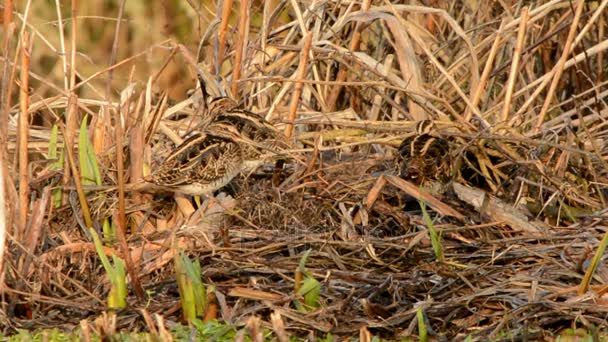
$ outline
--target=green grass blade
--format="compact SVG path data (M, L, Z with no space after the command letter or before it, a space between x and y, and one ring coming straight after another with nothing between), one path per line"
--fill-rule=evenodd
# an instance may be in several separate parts
M428 229L432 247L436 258L438 261L443 262L444 258L443 247L441 241L441 233L437 231L430 216L427 211L425 203L423 201L419 201L423 216L423 220Z
M182 251L174 257L176 278L180 295L180 299L182 306L183 316L187 321L191 322L199 317L203 317L207 308L206 293L206 289L202 281L202 273L199 261L192 262Z
M298 293L304 297L304 304L308 307L313 309L319 307L319 302L321 286L320 282L311 276L307 275L304 279L303 284Z
M427 327L424 319L424 315L422 310L423 309L419 307L416 312L418 327L419 337L419 341L424 342L428 341L428 327Z
M94 229L90 228L90 233L93 238L96 251L99 257L111 283L111 289L108 298L108 306L112 308L122 308L126 307L126 298L127 294L126 281L126 273L123 259L113 255L114 267L110 262L103 249L103 246L99 237Z
M88 135L87 122L87 116L82 121L79 134L79 157L81 177L83 185L101 185L101 175L94 151Z

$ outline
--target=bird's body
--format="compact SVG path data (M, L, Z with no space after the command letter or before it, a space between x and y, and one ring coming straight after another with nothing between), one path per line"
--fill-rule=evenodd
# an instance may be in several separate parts
M400 164L400 177L413 182L419 185L424 185L429 181L438 181L442 183L447 183L451 175L452 160L449 148L449 142L441 137L434 133L435 127L431 120L424 120L419 122L416 128L416 134L410 138L406 138L401 144L398 150L401 157Z
M262 117L239 107L235 101L227 97L211 99L207 105L202 122L193 134L173 150L170 154L144 181L159 189L191 195L202 195L210 193L226 185L235 177L242 172L250 171L260 166L269 160L279 157L282 151L287 148L286 138L273 126Z
M207 94L204 83L201 79L202 102L196 101L195 109L202 115L201 123L193 129L184 141L171 151L169 155L147 176L141 181L126 184L124 191L165 191L193 195L206 195L226 185L240 173L252 171L271 160L277 160L285 157L285 151L289 146L285 136L261 116L241 108L236 101L228 97L220 97L210 98ZM91 186L85 190L113 190L116 186Z
M193 195L209 193L225 185L242 170L242 150L238 144L229 138L209 132L195 133L175 149L159 166L153 173L147 176L144 180L166 190Z

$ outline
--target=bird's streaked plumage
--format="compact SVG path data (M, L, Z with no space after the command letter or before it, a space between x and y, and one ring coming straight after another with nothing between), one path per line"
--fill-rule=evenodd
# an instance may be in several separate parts
M283 134L261 116L240 108L237 102L227 96L211 99L204 107L202 121L195 129L195 133L188 137L183 143L176 147L151 175L145 178L146 182L152 184L161 189L191 195L202 195L210 193L224 186L240 173L255 169L269 160L279 158L288 145Z

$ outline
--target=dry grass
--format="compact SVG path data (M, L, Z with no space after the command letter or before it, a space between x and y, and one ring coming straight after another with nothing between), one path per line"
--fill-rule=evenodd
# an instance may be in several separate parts
M516 339L544 339L564 328L606 326L604 299L608 275L601 259L595 268L589 265L606 231L605 211L608 192L608 157L605 98L606 1L490 2L421 1L410 4L365 0L361 2L315 1L235 1L231 14L207 0L200 9L185 2L155 11L127 1L126 7L103 9L100 1L85 2L71 9L65 3L57 13L34 1L31 7L4 3L0 134L3 176L0 237L4 239L1 320L6 331L92 320L101 314L108 285L85 229L109 217L121 231L114 252L127 258L131 284L130 308L118 316L117 327L151 329L150 312L172 321L180 318L172 260L177 246L200 258L206 283L214 284L219 318L254 331L261 326L274 329L278 336L329 333L366 336L366 331L392 338L416 335L416 311L421 309L433 336L453 340L470 336L482 340L508 335ZM199 207L191 199L114 191L86 193L78 183L78 127L86 114L93 118L88 130L106 184L123 186L143 176L198 121L192 99L184 96L200 71L212 79L218 70L219 88L285 130L298 146L293 159L273 180L267 172L237 179L230 196L221 195ZM397 145L412 135L417 122L428 119L435 121L434 135L450 146L445 157L453 160L448 191L435 194L397 177ZM306 267L322 283L321 308L309 314L294 309L295 270L305 251L312 249ZM422 214L412 197L427 203L442 240L445 262L436 262ZM67 160L63 169L52 169L47 157L53 124L60 124L59 145ZM62 206L52 207L51 189L63 189ZM147 307L144 290L155 292Z

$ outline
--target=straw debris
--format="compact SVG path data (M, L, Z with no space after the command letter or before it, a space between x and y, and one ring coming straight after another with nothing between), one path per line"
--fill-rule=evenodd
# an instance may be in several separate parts
M604 299L608 274L598 252L603 252L608 191L608 150L605 99L605 1L539 2L423 2L242 1L230 12L217 5L217 24L211 24L207 42L175 35L170 40L146 39L137 15L113 38L104 37L115 24L104 20L102 40L57 54L64 42L63 32L42 33L38 28L42 17L37 6L22 38L4 22L3 70L13 76L2 78L2 127L8 127L7 139L0 140L2 156L5 249L0 287L5 302L0 308L3 332L70 323L94 329L152 329L154 312L157 322L180 321L179 299L172 261L180 251L200 261L212 311L206 317L228 321L243 333L261 339L263 330L271 329L282 342L290 336L380 336L391 339L416 336L421 317L430 336L439 340L488 339L541 339L571 327L606 326ZM242 175L209 198L192 198L174 194L129 192L127 186L149 172L200 123L199 99L174 90L176 75L193 82L202 74L223 94L228 94L284 131L294 146L285 160ZM101 314L110 285L97 256L87 226L101 232L104 218L118 228L114 241L107 241L104 253L125 259L130 278L129 307L112 319ZM93 118L88 131L106 190L92 190L80 184L77 129L87 113ZM305 272L321 284L317 309L306 311L299 306L297 269L306 252ZM441 245L443 261L437 261L419 202L424 202ZM60 126L58 143L65 164L58 169L48 157L53 124ZM97 45L114 46L111 67L96 59ZM94 26L83 16L71 29L79 41ZM29 77L32 93L17 106L18 83ZM20 60L19 40L34 46L29 60ZM62 193L61 206L52 206L51 191ZM205 9L187 9L207 24ZM46 58L62 68L43 66ZM88 8L72 8L81 17ZM143 41L160 42L141 47Z

